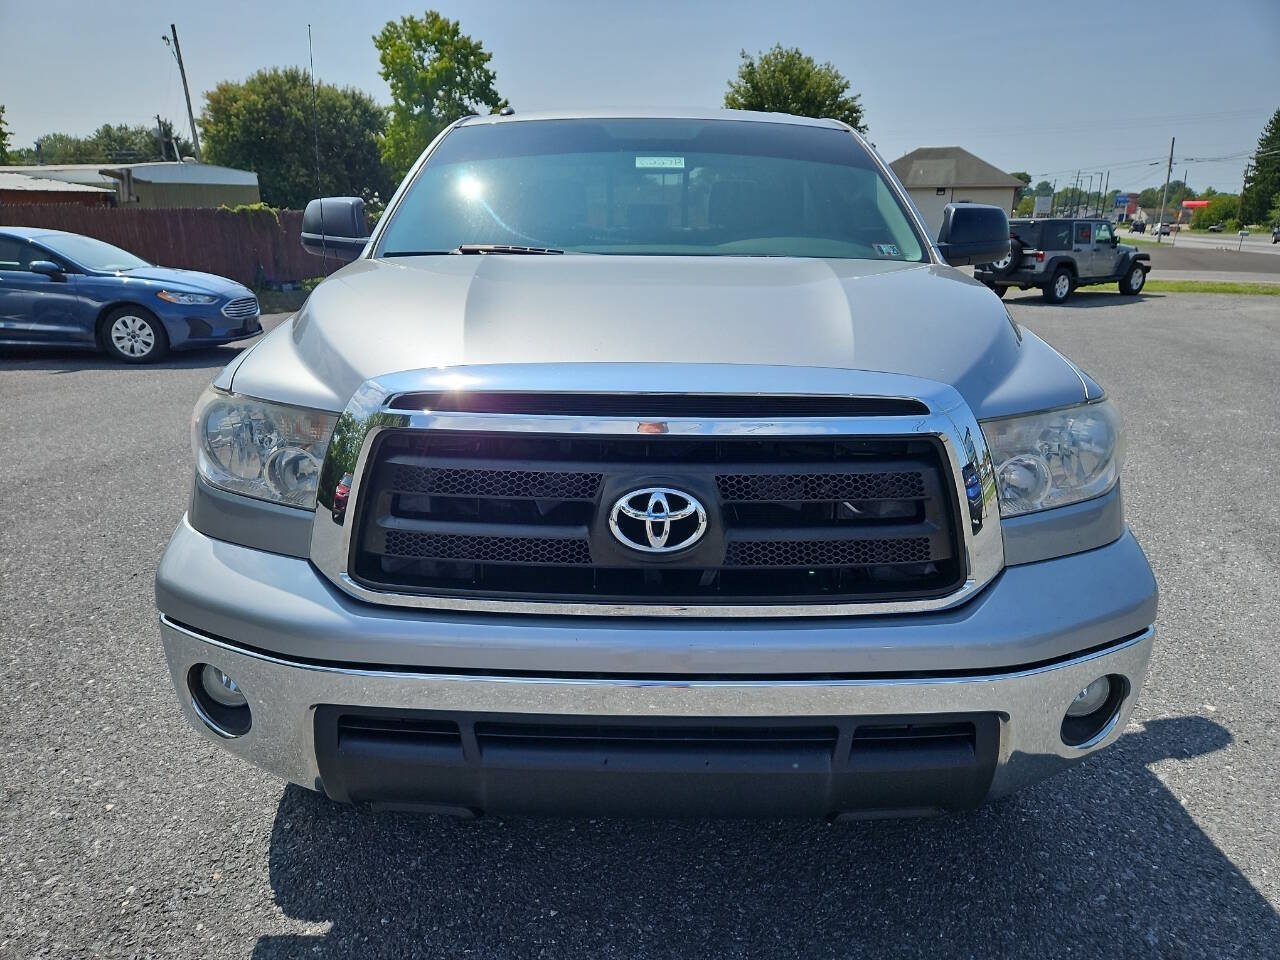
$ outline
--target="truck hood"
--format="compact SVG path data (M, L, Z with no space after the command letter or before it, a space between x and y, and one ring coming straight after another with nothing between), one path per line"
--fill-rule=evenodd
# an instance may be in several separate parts
M319 286L298 315L263 339L235 370L232 388L238 393L337 411L365 380L402 370L500 365L664 364L660 390L697 393L700 365L740 365L742 391L753 392L752 365L776 368L770 382L776 390L778 369L795 372L786 392L812 393L812 369L848 371L847 377L822 374L823 389L858 393L858 370L906 374L953 385L982 418L1081 401L1087 389L1076 368L1032 334L1017 328L998 299L982 285L950 267L886 261L735 257L553 256L486 255L356 260ZM560 383L574 390L574 371L566 367Z

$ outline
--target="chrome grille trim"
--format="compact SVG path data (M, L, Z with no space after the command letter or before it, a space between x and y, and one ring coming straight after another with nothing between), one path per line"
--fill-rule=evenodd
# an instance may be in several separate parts
M231 319L249 319L259 315L259 305L256 297L246 297L231 300L222 307L221 313Z
M977 419L952 386L913 377L847 370L847 383L864 389L841 394L920 400L931 412L926 415L851 417L705 418L656 418L488 414L392 409L393 400L404 395L458 388L495 391L482 375L492 367L405 371L368 381L358 389L339 420L325 460L312 536L311 561L339 589L368 603L450 611L555 615L735 618L820 617L915 612L943 609L963 603L988 584L1004 566L1003 545L991 462ZM344 473L353 477L347 505L359 504L361 482L373 441L385 429L407 429L496 433L640 435L786 437L931 437L942 443L955 487L955 502L961 515L966 581L948 596L920 599L825 602L711 604L594 602L437 596L371 590L356 582L347 570L352 550L353 509L334 510L334 491ZM979 493L971 501L965 491L966 475L978 478ZM750 392L766 410L770 392ZM528 380L502 388L530 393ZM831 381L834 371L822 370L815 382ZM711 364L709 384L723 380ZM532 372L527 368L499 374L508 377ZM780 368L759 368L762 375ZM549 388L535 381L532 390ZM625 391L591 390L592 394Z

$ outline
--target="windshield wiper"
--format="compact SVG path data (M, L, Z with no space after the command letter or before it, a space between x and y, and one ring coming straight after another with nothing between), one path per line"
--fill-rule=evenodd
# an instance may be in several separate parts
M471 243L467 244L461 244L451 253L465 255L472 254L476 255L495 254L540 255L563 254L564 250L549 247L523 246L507 244L490 244Z
M435 250L405 250L403 251L395 251L383 252L380 256L383 258L397 257L447 255L455 251Z

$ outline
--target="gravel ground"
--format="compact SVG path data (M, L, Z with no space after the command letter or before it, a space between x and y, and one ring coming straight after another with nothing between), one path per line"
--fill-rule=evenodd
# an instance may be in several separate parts
M1129 423L1126 496L1130 521L1150 555L1163 591L1156 659L1135 720L1117 745L1068 774L973 813L924 821L862 823L455 820L355 812L256 772L207 743L181 722L159 648L152 597L152 571L186 500L190 469L186 422L195 397L234 349L182 357L157 369L124 368L78 354L0 354L5 480L0 517L0 748L0 957L586 956L591 957L1274 957L1280 954L1280 738L1275 613L1280 607L1280 500L1273 492L1280 447L1280 312L1271 298L1152 295L1136 301L1084 290L1065 307L1044 306L1036 293L1009 297L1011 313L1076 359L1110 389Z

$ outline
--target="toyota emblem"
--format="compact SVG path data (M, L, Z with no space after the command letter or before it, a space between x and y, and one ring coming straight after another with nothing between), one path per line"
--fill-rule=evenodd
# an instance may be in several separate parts
M707 513L701 502L691 494L681 490L663 487L650 487L630 491L615 501L609 515L609 527L615 538L625 546L644 553L669 553L687 548L699 541L707 529Z

